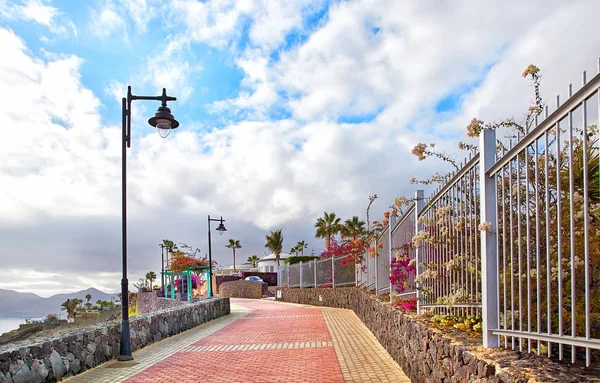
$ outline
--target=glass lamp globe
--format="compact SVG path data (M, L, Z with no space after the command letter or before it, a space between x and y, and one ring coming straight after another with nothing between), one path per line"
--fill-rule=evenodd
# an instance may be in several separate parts
M160 137L165 138L169 135L172 128L171 123L172 122L166 119L157 119L156 122L156 127Z

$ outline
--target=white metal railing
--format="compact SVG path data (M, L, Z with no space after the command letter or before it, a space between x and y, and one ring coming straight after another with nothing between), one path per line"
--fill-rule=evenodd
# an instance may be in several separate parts
M392 261L392 257L395 257L397 252L406 244L412 245L412 240L416 233L416 223L417 221L415 212L416 208L416 204L414 204L403 214L402 214L396 222L395 217L391 217L390 226L392 229L392 234L390 240L390 247L393 251L390 251L390 264ZM398 291L398 287L392 285L392 292L403 299L416 297L415 279L415 275L409 275L405 287L403 286L402 291ZM411 261L416 262L416 249L411 245L407 250L407 254L406 254ZM418 200L419 196L414 197Z
M458 315L479 315L481 307L481 284L479 216L479 155L475 155L456 172L450 178L446 184L437 190L417 215L417 221L420 226L417 235L422 238L419 242L421 283L420 281L420 309L429 309L439 313L451 312Z
M597 249L591 247L599 245L598 184L598 112L600 108L600 60L598 74L588 82L584 71L580 90L574 93L572 85L568 86L568 98L562 103L557 95L554 111L550 114L547 107L542 121L536 120L534 128L515 142L511 142L508 150L496 158L495 131L481 136L481 147L487 151L488 165L485 169L486 182L490 184L481 205L496 205L496 212L490 211L495 221L493 234L488 235L498 267L487 271L486 277L496 279L497 296L486 303L490 312L497 311L489 320L497 322L487 328L490 345L502 344L513 349L544 352L550 357L556 353L561 361L567 354L574 363L579 353L589 366L591 349L600 349L599 334L592 334L592 315L600 313L600 308L592 300L600 291L593 272L598 269Z
M392 216L389 225L373 243L377 255L372 258L366 253L362 265L352 266L352 274L340 272L341 260L318 260L313 262L314 284L308 280L301 287L355 284L377 294L394 293L400 298L417 297L417 313L427 309L435 312L482 316L483 346L488 347L502 346L572 360L583 359L590 365L592 349L600 349L600 278L600 165L598 131L600 108L600 59L597 75L588 82L584 71L581 89L576 92L569 86L567 99L562 103L556 98L556 109L550 114L547 106L542 121L535 120L535 126L499 151L495 130L483 130L480 136L479 153L473 156L427 199L421 190L416 192L413 205L396 221ZM402 292L390 282L390 266L397 250L406 243L412 243L405 254L416 263L416 276L408 278ZM295 279L303 265L281 269L280 286L299 286ZM343 275L354 276L352 281Z
M278 269L278 276L279 286L288 288L327 287L355 286L357 282L356 277L356 272L354 263L346 263L347 257L317 259L306 262L301 262L291 265L284 265Z
M389 225L376 241L376 253L377 255L374 260L376 264L375 275L376 290L378 295L390 292L390 260L389 256L390 252L390 237L389 239L390 230Z

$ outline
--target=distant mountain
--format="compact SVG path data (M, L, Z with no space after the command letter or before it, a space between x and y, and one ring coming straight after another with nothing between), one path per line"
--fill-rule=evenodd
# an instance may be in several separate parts
M118 298L116 293L112 294L103 292L94 288L89 288L78 292L62 294L57 294L47 298L44 298L32 293L22 293L11 290L0 289L0 318L37 318L42 317L50 313L61 313L61 304L66 300L72 298L78 298L86 301L85 297L88 293L92 296L91 301L94 305L97 300L111 301L111 297L116 301ZM66 312L62 311L66 315Z

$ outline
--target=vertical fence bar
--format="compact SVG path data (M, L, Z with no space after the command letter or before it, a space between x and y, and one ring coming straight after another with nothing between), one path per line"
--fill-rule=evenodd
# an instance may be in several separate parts
M584 100L582 105L583 145L583 161L584 167L583 171L584 177L584 203L583 207L584 211L584 267L585 317L585 335L588 340L591 338L590 329L590 305L589 266L590 259L589 258L589 198L588 161L587 114L587 101ZM591 355L590 348L586 348L586 366L589 367L591 360ZM586 83L586 72L583 72L582 77L582 82L584 86ZM599 73L600 71L600 60L599 62ZM600 96L600 90L598 91L598 96ZM600 97L598 99L600 105Z
M539 155L539 139L536 139L535 144L535 176L534 176L536 188L535 203L535 222L536 252L535 250L536 258L536 272L537 314L537 334L541 333L541 288L541 262L540 229L540 223L538 218L540 215L540 209L539 202L541 197L540 194L539 165L540 156ZM541 352L541 341L537 340L537 352L539 356ZM536 115L535 123L537 128L538 123L538 119Z
M570 257L571 267L570 271L571 285L571 325L572 337L576 336L576 307L575 260L575 254L576 250L575 245L575 213L574 196L575 192L574 185L574 171L573 167L574 163L573 154L573 113L569 111L568 118L568 132L569 172L569 184L570 202L569 206L570 216ZM571 346L571 362L575 364L576 350L575 346ZM569 97L572 97L572 83L569 86Z
M563 335L563 288L562 278L563 274L562 263L562 216L561 211L562 207L561 198L561 182L560 178L561 164L560 148L561 130L559 122L557 122L555 127L556 129L556 203L557 209L556 213L557 229L557 247L558 257L557 259L558 275L557 281L558 285L558 334ZM559 343L559 360L563 360L563 343ZM557 109L560 105L559 98L557 95Z
M390 303L394 304L393 303L393 299L392 294L394 291L394 286L391 279L392 273L392 261L394 256L393 251L393 230L395 226L396 221L396 217L390 214L388 233L389 234L388 238L389 250L389 291Z
M414 214L415 218L415 235L418 235L421 230L422 230L423 226L419 221L419 215L423 209L424 203L424 190L417 190L415 193L415 210ZM420 263L422 262L421 257L423 256L422 241L420 242L416 248L415 251L416 266L415 279L419 277L421 269ZM416 292L417 300L417 314L421 314L421 289L424 283L415 283Z
M552 306L551 301L551 278L550 235L550 212L549 208L550 202L549 177L549 146L548 131L546 131L544 135L545 150L544 151L545 174L544 178L545 186L545 203L546 223L545 227L546 249L546 281L547 305L546 303L547 314L546 312L547 320L547 334L551 336L552 328L552 319L551 310ZM547 356L550 357L552 345L549 341L547 344ZM546 107L546 118L548 112Z
M531 264L530 260L531 256L531 251L530 214L529 204L530 200L530 191L529 186L530 182L529 177L529 147L526 147L525 152L525 201L526 219L525 217L526 225L526 249L525 253L526 259L526 273L527 295L527 331L532 332L531 323L531 311L532 307L531 286L531 278L530 274L531 268ZM528 345L527 351L531 353L531 338L528 338L527 347Z
M300 288L303 288L303 263L301 260L299 263L299 282Z
M517 189L516 204L517 237L517 245L518 281L517 287L518 289L518 302L519 314L518 318L519 322L519 332L523 332L523 310L522 299L523 295L522 282L522 228L521 221L522 223L521 206L522 202L521 195L521 172L520 153L517 153L516 164L516 183L515 185ZM523 338L519 338L519 351L523 352ZM520 134L517 134L517 142L520 142Z
M379 283L378 277L379 267L378 262L380 255L378 247L381 239L383 238L381 237L380 237L376 239L375 251L374 266L375 286L375 294L377 297L378 293L378 281Z
M492 331L498 328L499 319L498 292L498 259L495 251L497 238L496 193L496 177L487 177L487 170L495 163L496 143L496 131L486 129L481 132L480 139L480 210L481 222L489 222L491 227L481 233L482 292L482 315L483 347L499 347L499 337L494 335Z
M314 279L314 287L317 288L317 259L313 259L313 263Z
M335 255L332 255L331 268L332 287L333 288L335 288Z

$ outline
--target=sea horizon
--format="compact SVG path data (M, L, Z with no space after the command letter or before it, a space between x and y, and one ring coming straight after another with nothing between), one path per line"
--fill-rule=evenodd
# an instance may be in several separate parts
M2 334L19 328L19 325L25 323L26 318L0 318L0 335Z

